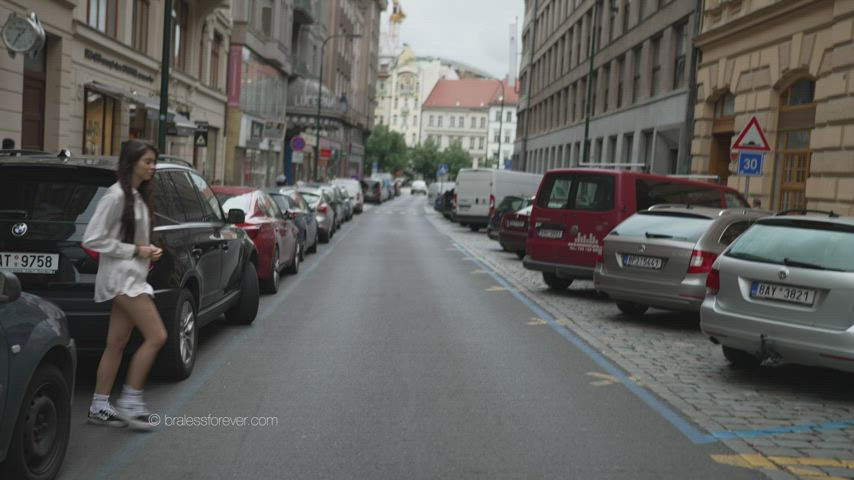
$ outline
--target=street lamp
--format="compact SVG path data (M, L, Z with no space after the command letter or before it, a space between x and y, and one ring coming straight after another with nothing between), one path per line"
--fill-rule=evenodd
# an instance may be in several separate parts
M314 171L313 176L315 181L318 180L318 172L320 156L320 124L323 74L324 60L324 51L326 43L331 39L345 37L351 39L361 38L362 34L337 34L327 37L322 43L320 54L320 68L318 80L317 111L315 125L315 133L316 137L315 148Z
M504 100L505 85L503 80L497 80L500 84L500 99L501 103L499 123L499 127L498 154L498 160L496 168L500 168L502 160L502 154L501 150L502 146L503 126Z

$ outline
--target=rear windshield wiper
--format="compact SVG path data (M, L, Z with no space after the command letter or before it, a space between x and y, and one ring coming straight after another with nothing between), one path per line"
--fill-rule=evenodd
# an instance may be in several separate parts
M659 234L647 232L645 232L645 234L646 238L667 239L673 239L674 237L675 236L663 234Z
M806 268L821 270L836 271L846 271L841 269L826 267L821 265L805 262L794 260L787 257L783 259L783 263L788 266L792 266Z
M10 214L19 216L22 219L26 219L28 216L28 212L24 210L10 209L4 209L0 210L0 215L8 215Z
M735 258L760 262L764 263L779 264L779 261L777 260L748 253L734 252L730 252L726 255Z

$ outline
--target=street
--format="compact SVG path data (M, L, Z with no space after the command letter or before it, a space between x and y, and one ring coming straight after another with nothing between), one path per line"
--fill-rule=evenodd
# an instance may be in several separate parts
M371 208L345 227L320 254L308 258L300 275L284 278L279 294L263 297L257 321L247 329L219 323L201 332L197 371L185 382L169 383L153 378L146 390L147 399L162 423L154 433L142 433L89 425L84 414L94 386L95 360L82 358L77 380L70 446L59 478L542 478L757 478L760 473L714 460L736 453L721 442L707 441L706 430L687 419L635 377L629 375L508 284L439 228L441 218L426 208L425 198L405 194L398 200Z

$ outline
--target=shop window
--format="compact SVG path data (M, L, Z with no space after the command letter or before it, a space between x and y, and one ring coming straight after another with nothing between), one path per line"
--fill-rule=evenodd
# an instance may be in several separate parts
M118 118L117 111L118 102L112 98L90 90L85 90L86 101L85 106L84 155L110 155L116 153L117 149L113 141Z
M117 34L117 6L118 0L88 0L87 22L90 26L111 37L115 38Z

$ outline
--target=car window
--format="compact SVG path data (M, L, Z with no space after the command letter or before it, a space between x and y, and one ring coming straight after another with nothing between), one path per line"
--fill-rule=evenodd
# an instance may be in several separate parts
M515 210L519 210L517 209L521 207L516 206L523 200L519 197L513 196L507 196L503 198L498 206L497 210L506 210L510 209Z
M179 208L183 213L185 221L190 222L204 222L206 215L195 188L191 182L188 175L182 171L167 172L174 185L177 197Z
M8 175L0 176L0 218L12 220L29 220L86 223L90 220L100 199L115 180L114 172L92 175L82 175L72 179L65 170L59 171L41 168L25 169L16 169Z
M290 209L290 201L291 201L290 197L284 194L276 194L274 195L270 195L273 201L274 201L281 211L286 211Z
M611 233L620 237L660 239L695 242L706 232L714 220L710 218L694 216L639 212L618 225Z
M728 208L749 207L749 204L738 194L733 192L725 191L724 194L726 203Z
M539 197L538 205L543 208L556 209L563 209L568 208L569 200L569 196L573 179L572 175L549 175Z
M200 176L191 172L190 177L198 190L201 197L204 208L209 221L222 223L225 221L221 206L213 191L204 179Z
M728 245L738 238L741 234L745 232L750 225L750 222L746 221L736 222L728 226L722 234L720 238L719 242L724 245Z
M722 208L721 193L719 189L712 185L708 187L684 182L671 182L663 180L637 179L636 184L636 210L644 210L656 204L685 204L699 206L705 206L717 208ZM738 206L747 206L742 204Z
M306 201L311 207L313 210L317 206L321 199L319 195L313 193L301 192L301 194Z
M181 222L182 214L178 208L178 200L175 188L169 175L162 172L156 172L154 179L154 188L153 197L155 213L154 221L156 226L165 225L173 225Z
M282 217L282 212L273 200L265 193L260 193L259 198L268 217L273 218L277 218Z
M222 204L223 210L227 212L232 209L239 209L243 211L247 217L254 213L251 209L252 205L252 193L251 193L239 194L234 194L218 193L217 197Z
M854 229L846 226L821 222L794 222L784 221L756 223L733 242L726 254L731 257L782 265L796 263L804 263L827 269L854 272L854 256L849 252L854 251Z
M592 175L585 174L576 176L575 189L571 208L575 210L598 211L609 211L614 209L614 187L615 183L613 175Z

